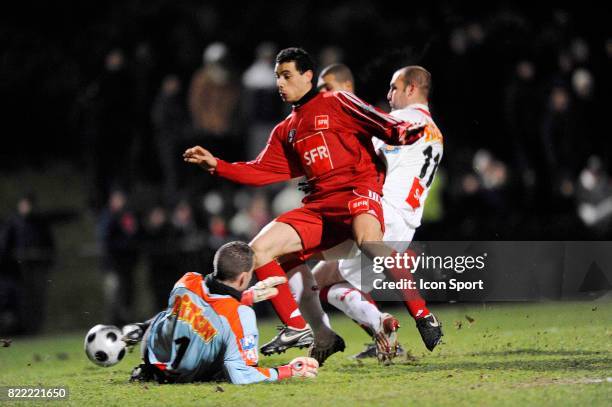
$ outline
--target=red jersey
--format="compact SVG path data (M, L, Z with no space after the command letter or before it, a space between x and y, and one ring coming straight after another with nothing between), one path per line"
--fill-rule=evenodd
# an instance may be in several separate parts
M301 101L294 105L292 113L273 129L266 147L254 161L229 163L219 159L216 173L220 176L238 183L258 186L286 180L305 175L314 191L305 198L304 202L312 201L336 192L363 189L381 194L385 171L374 150L371 138L377 137L392 145L410 144L418 139L420 134L405 140L404 135L410 125L376 109L349 92L333 92L317 93L310 91Z

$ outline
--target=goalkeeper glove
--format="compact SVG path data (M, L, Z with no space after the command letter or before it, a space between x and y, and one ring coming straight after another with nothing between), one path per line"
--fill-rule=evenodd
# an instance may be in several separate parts
M287 282L287 278L280 276L272 276L260 281L250 288L244 291L242 295L241 304L250 306L254 304L274 297L278 294L278 289L274 287Z
M134 323L126 325L122 327L122 336L121 340L126 343L128 347L134 346L139 343L142 339L146 330L151 322L147 321L143 323Z
M278 379L281 380L292 377L296 377L313 378L317 376L319 364L316 359L309 357L297 357L291 361L288 365L279 366L277 369L278 373Z

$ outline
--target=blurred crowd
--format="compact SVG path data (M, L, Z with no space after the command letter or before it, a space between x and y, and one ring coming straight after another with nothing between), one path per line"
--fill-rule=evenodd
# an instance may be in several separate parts
M421 230L422 239L568 239L609 238L609 199L612 193L608 176L612 147L604 125L608 98L612 39L592 27L594 16L556 9L517 10L503 5L469 13L445 4L420 10L403 25L404 18L361 2L364 11L371 10L377 17L368 22L341 4L329 12L344 31L317 19L326 39L309 48L320 68L342 61L354 70L358 96L388 111L385 97L391 73L400 66L417 62L433 72L432 112L445 136L444 187L431 199L430 224ZM279 43L262 41L247 49L240 43L213 41L196 42L195 34L179 46L191 48L187 55L201 54L200 61L176 60L175 67L159 61L154 44L143 40L130 47L114 47L107 52L100 74L84 87L75 107L78 133L89 147L85 160L93 177L90 205L99 211L114 185L133 191L136 185L149 182L158 188L155 198L173 206L179 195L196 201L215 188L223 191L226 224L242 208L232 204L234 195L257 201L263 199L269 205L282 187L267 188L253 199L254 191L222 182L182 163L179 157L186 147L200 144L228 161L254 159L264 146L271 129L289 112L276 93L273 66ZM358 47L345 39L357 23L397 28L398 32L374 32ZM223 19L206 8L209 18ZM382 39L385 46L371 47Z
M182 162L184 148L199 144L226 160L250 160L261 151L273 126L289 112L275 91L274 56L281 47L302 45L316 57L320 69L334 62L344 62L354 71L357 95L388 111L385 98L391 73L402 65L421 64L433 74L431 110L445 137L445 153L439 176L428 200L424 221L415 238L419 240L581 240L612 238L612 184L609 177L612 144L605 121L609 103L612 39L604 29L606 17L576 4L565 9L537 6L521 9L504 4L462 9L447 2L412 7L408 14L367 2L341 2L318 9L316 1L264 6L248 5L237 14L220 2L184 2L180 5L161 0L147 4L134 0L111 5L94 16L76 7L80 23L65 23L83 34L68 45L63 42L72 32L55 28L44 51L39 47L48 25L5 26L4 30L13 30L14 40L3 52L3 93L15 102L8 112L24 136L16 141L18 147L2 154L4 168L15 169L14 157L31 166L51 157L71 161L87 175L88 206L96 216L106 292L116 322L125 318L130 305L135 264L144 260L148 266L156 304L163 304L170 284L185 271L202 270L217 247L231 239L249 240L276 215L299 205L302 196L294 182L257 189L240 187L218 179ZM1 251L4 261L32 244L46 254L43 269L51 267L52 244L42 237L17 244L8 238L24 216L20 208L15 218L5 221ZM46 138L26 154L20 152L44 129ZM39 121L29 122L21 111L25 102ZM24 46L30 44L34 57L22 56ZM26 95L27 85L37 89Z
M95 11L76 7L40 9L49 14L41 21L25 11L8 9L2 29L12 34L3 55L1 92L13 102L7 109L7 127L21 135L1 153L0 168L18 168L60 159L71 161L88 176L89 206L97 213L105 206L111 189L117 187L139 195L143 185L157 191L149 198L173 207L178 195L195 200L212 189L222 189L227 197L243 189L226 185L183 164L179 157L185 148L199 143L226 160L252 160L263 147L271 128L289 112L276 93L272 59L280 47L303 45L316 59L320 69L334 62L345 62L354 72L357 96L388 110L385 98L391 73L401 65L423 64L433 75L432 112L445 137L445 155L442 165L446 175L434 220L444 221L444 226L424 235L471 239L586 238L610 236L607 227L611 141L605 123L609 97L612 39L606 29L605 13L576 5L550 7L544 4L521 8L503 2L477 6L443 3L412 5L409 15L373 2L337 2L322 7L314 0L246 6L238 12L220 2L130 1L101 5ZM269 203L279 188L263 192Z
M107 202L97 215L96 234L97 248L91 253L99 259L106 316L108 321L121 325L134 319L134 301L137 296L136 275L138 265L144 265L154 309L161 309L166 305L169 291L173 285L184 273L192 271L209 273L214 253L222 244L238 239L248 241L277 215L299 205L302 197L295 183L289 183L274 194L274 199L270 202L265 192L250 195L247 191L232 192L213 189L193 200L186 197L180 197L168 204L161 201L153 201L146 205L135 205L131 197L124 189L112 188ZM17 201L16 213L4 222L0 231L0 333L37 333L44 324L44 312L49 282L48 277L57 258L56 239L52 231L53 225L67 218L39 210L35 194L26 194ZM83 243L92 239L84 237Z

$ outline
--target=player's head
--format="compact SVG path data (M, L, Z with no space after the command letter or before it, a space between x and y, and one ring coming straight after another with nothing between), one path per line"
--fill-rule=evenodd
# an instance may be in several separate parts
M413 103L428 103L430 89L431 87L431 75L427 70L420 66L407 66L398 70L394 73L390 83L390 88L387 97L392 110L401 109Z
M328 66L322 70L318 78L317 88L321 91L347 91L353 93L355 89L353 76L351 70L346 65L337 63Z
M248 244L238 241L234 241L225 244L219 248L215 254L213 261L213 274L214 278L241 291L245 290L248 286L252 276L254 265L254 252Z
M300 100L313 87L312 83L314 75L314 62L308 53L301 48L292 47L281 50L276 56L275 75L276 73L278 91L283 101L290 103L294 103Z

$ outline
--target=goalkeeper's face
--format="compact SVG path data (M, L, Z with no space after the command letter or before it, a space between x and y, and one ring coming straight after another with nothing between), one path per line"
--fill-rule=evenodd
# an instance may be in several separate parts
M283 100L288 103L294 103L298 101L311 89L312 85L313 72L310 69L301 74L296 68L295 62L290 61L275 65L275 70L277 86L280 95Z

